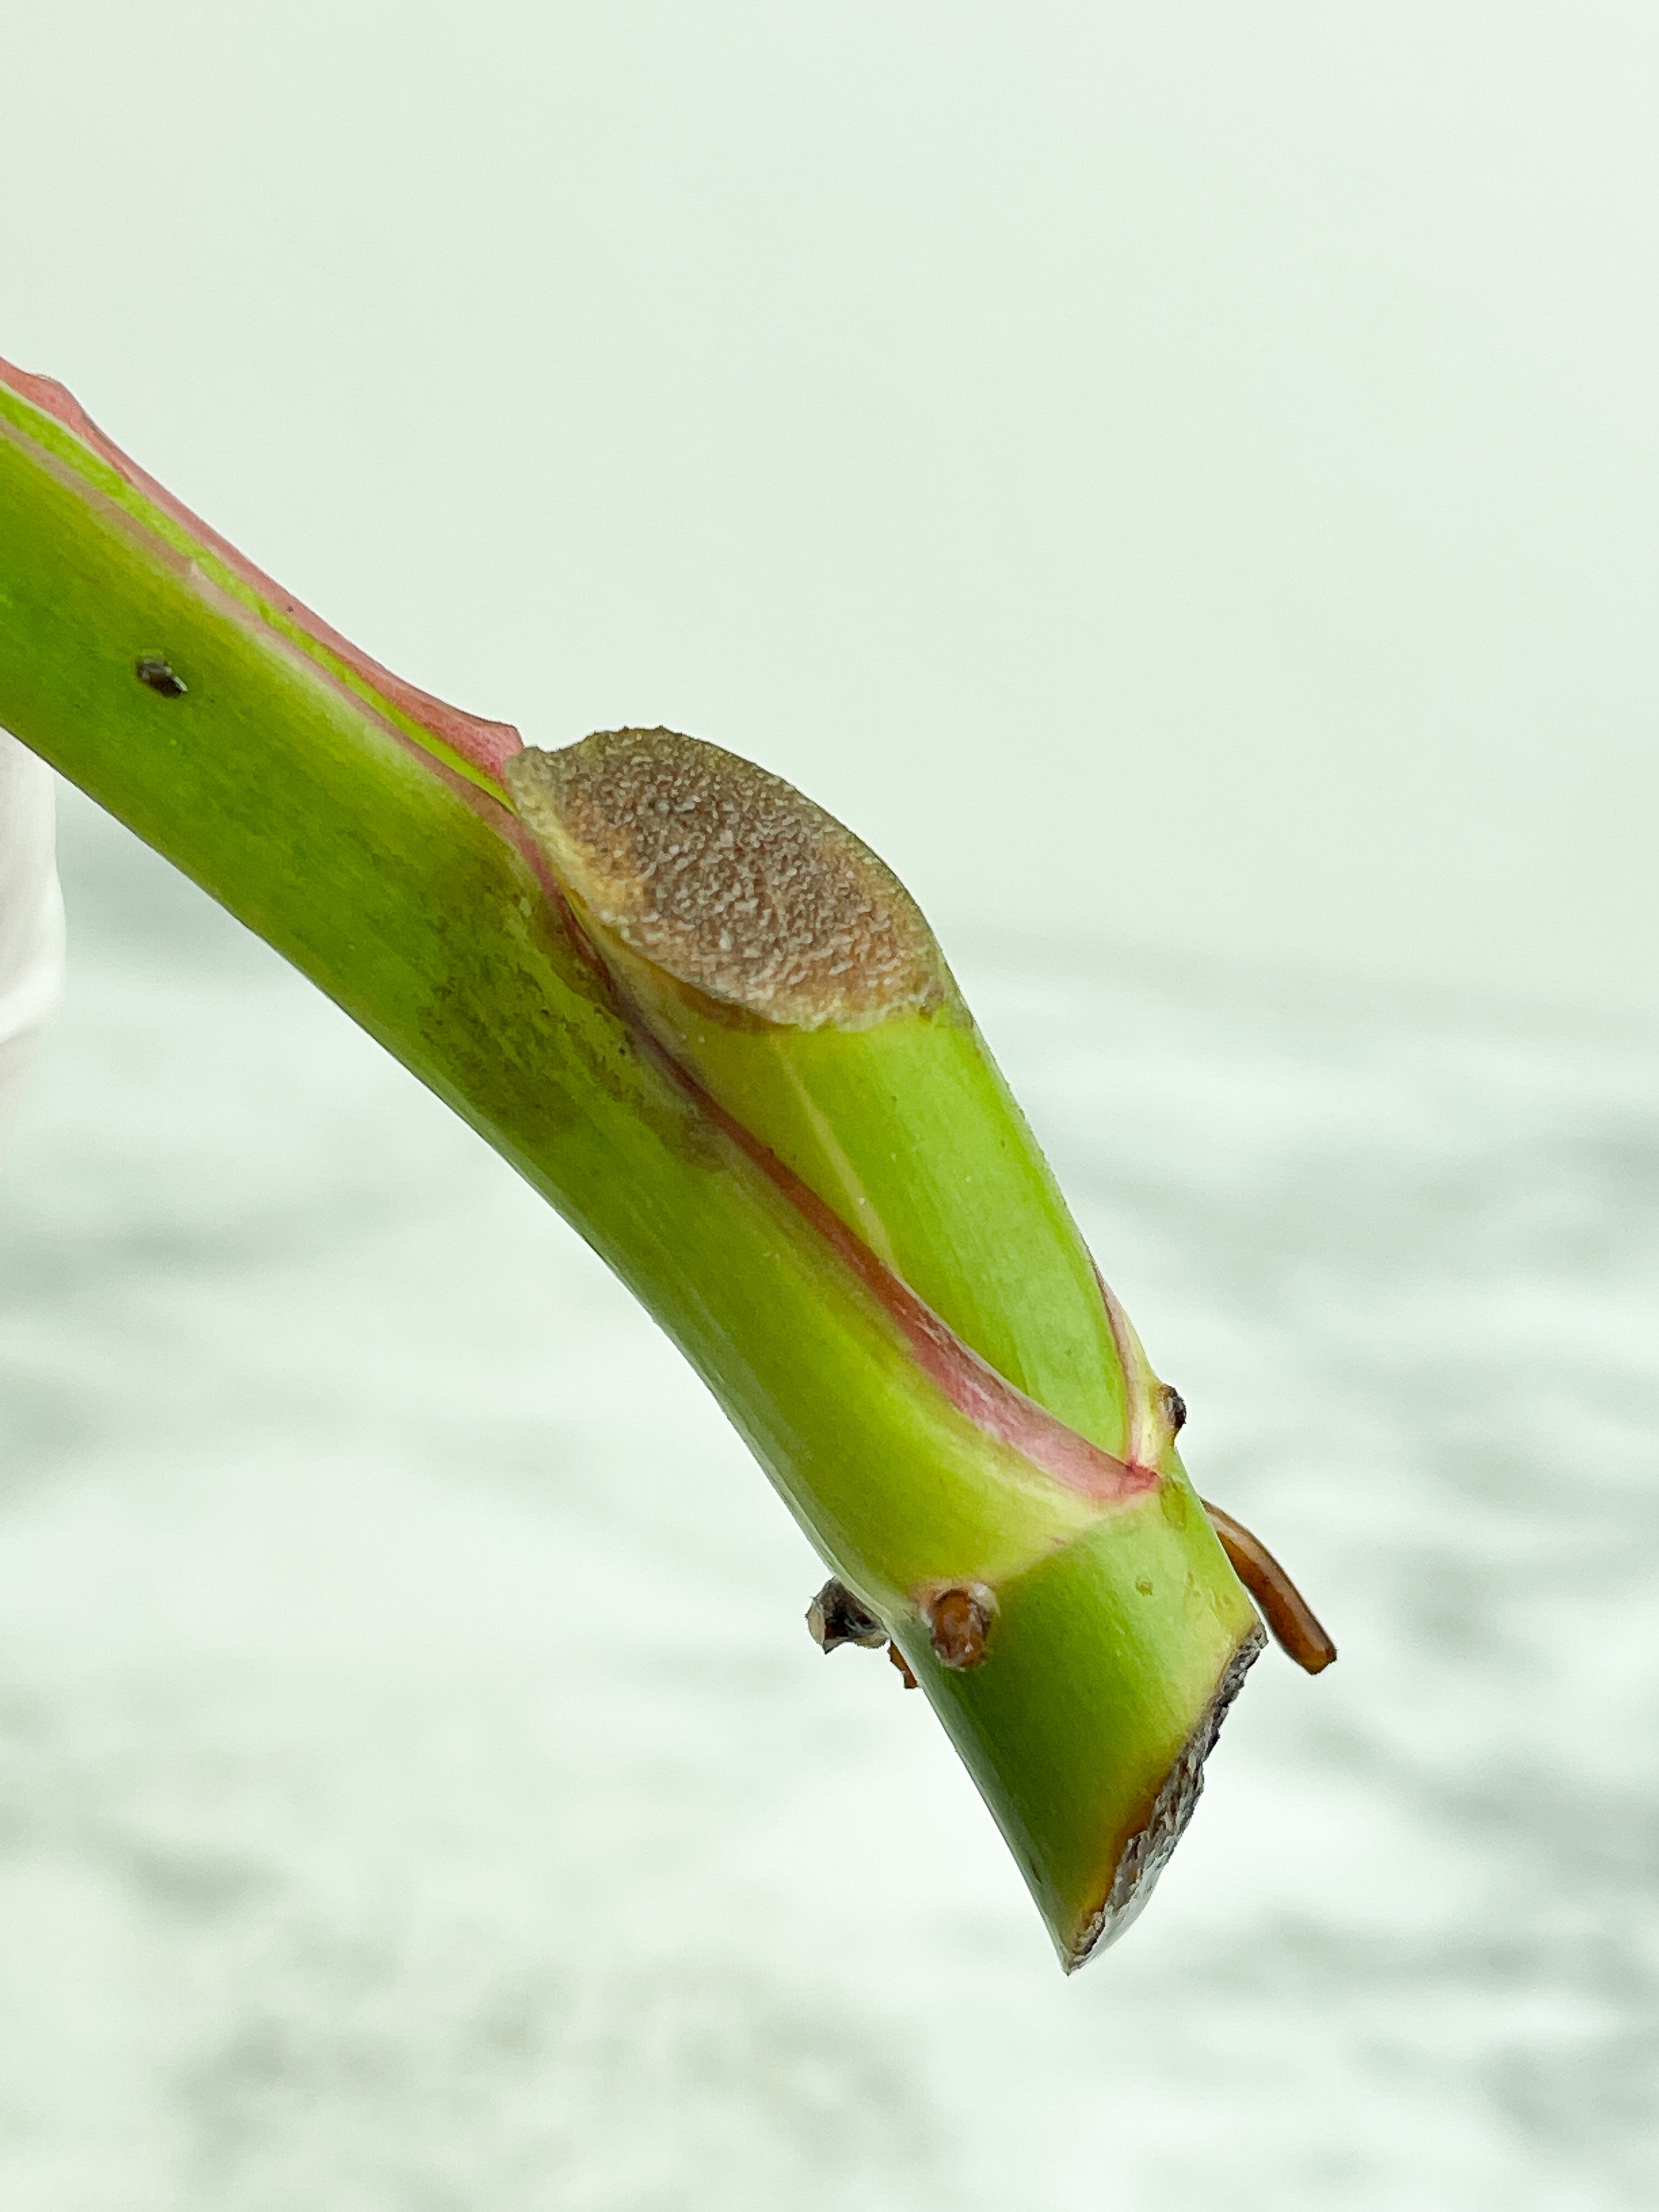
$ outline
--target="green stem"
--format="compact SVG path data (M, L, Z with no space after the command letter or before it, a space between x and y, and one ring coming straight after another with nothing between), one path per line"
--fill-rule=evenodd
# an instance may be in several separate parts
M510 1160L623 1278L701 1372L824 1558L903 1648L1009 1839L1068 1966L1127 1915L1186 1809L1221 1697L1260 1638L1254 1613L1182 1476L1142 1357L1098 1297L1058 1194L957 1001L927 1029L866 1031L921 1176L878 1173L857 1063L806 1033L775 1036L743 1078L673 1054L574 929L544 853L506 803L517 734L424 699L326 629L109 447L64 393L0 367L0 721L163 853L312 978ZM944 1589L984 1591L995 1613L982 1661L959 1670L939 1661L930 1609ZM988 1192L949 1193L960 1146L995 1170ZM825 1152L851 1132L857 1194L826 1177ZM789 1139L776 1103L788 1096L812 1137ZM1046 1286L1021 1309L1024 1275Z

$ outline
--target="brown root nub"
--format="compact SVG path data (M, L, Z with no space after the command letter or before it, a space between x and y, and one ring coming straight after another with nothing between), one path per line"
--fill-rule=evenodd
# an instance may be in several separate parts
M805 1617L810 1633L826 1654L848 1644L878 1649L888 1638L881 1624L843 1583L831 1577L811 1601Z
M933 1598L927 1607L932 1648L942 1664L953 1671L966 1671L981 1663L987 1656L988 1638L996 1608L994 1594L981 1583L948 1587Z
M1171 1385L1164 1385L1162 1392L1164 1408L1172 1437L1179 1434L1185 1425L1188 1417L1188 1409L1182 1395Z
M1335 1661L1338 1654L1334 1642L1279 1562L1255 1535L1227 1513L1206 1501L1200 1501L1235 1571L1281 1649L1308 1673L1316 1674Z
M902 1675L903 1686L907 1691L918 1688L918 1681L902 1652L895 1641L889 1644L889 1656L891 1662Z
M943 968L931 933L913 900L884 863L830 814L775 775L713 744L659 727L600 732L556 753L526 749L509 758L502 772L516 808L568 890L631 951L714 1000L767 1022L798 1028L860 1027L937 1002L944 990Z

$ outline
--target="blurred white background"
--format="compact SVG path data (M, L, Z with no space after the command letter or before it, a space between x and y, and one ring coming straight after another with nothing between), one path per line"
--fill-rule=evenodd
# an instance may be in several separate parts
M0 1185L0 2191L13 2212L712 2212L783 2203L925 2212L981 2194L1018 2212L1644 2208L1653 2202L1659 1960L1659 1050L1654 1047L1656 18L1632 7L182 6L46 9L0 27L0 353L61 378L129 451L332 621L408 676L551 745L622 720L668 721L764 760L853 822L922 896L1155 1358L1187 1391L1202 1482L1281 1548L1338 1632L1343 1663L1316 1685L1264 1660L1218 1753L1209 1796L1153 1908L1120 1952L1062 1985L1009 1863L926 1714L855 1655L823 1665L799 1624L815 1564L689 1376L566 1231L329 1007L80 801L66 809L71 1000L42 1053ZM694 1571L715 1595L706 1653L675 1649L656 1602Z
M5 29L3 353L64 380L117 439L283 580L404 673L550 744L621 721L666 721L755 755L858 823L952 934L988 925L1615 1005L1652 1002L1659 436L1659 17L1644 5L252 5L148 3L14 10Z

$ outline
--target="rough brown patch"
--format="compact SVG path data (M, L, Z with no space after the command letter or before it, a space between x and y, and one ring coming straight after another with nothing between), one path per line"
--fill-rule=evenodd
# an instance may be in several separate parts
M830 815L778 777L717 746L661 728L599 732L557 753L526 749L507 763L502 772L518 811L574 896L630 949L715 1001L781 1026L858 1028L937 1001L944 978L937 947L918 908L885 865Z
M927 1607L932 1648L942 1664L953 1671L966 1671L981 1663L987 1656L988 1638L995 1611L995 1598L988 1587L978 1583L946 1588L933 1597Z
M1232 1656L1215 1692L1171 1767L1148 1811L1147 1817L1121 1852L1107 1899L1085 1925L1066 1965L1067 1972L1075 1971L1121 1936L1140 1911L1191 1818L1203 1789L1205 1763L1249 1669L1265 1646L1266 1637L1259 1625L1254 1627Z

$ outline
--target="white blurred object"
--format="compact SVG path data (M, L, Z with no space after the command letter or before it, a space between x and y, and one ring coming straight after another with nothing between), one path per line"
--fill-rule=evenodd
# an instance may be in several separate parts
M62 990L64 942L63 907L54 863L54 808L51 769L4 732L0 731L0 1130L7 1121L34 1034L56 1007Z

